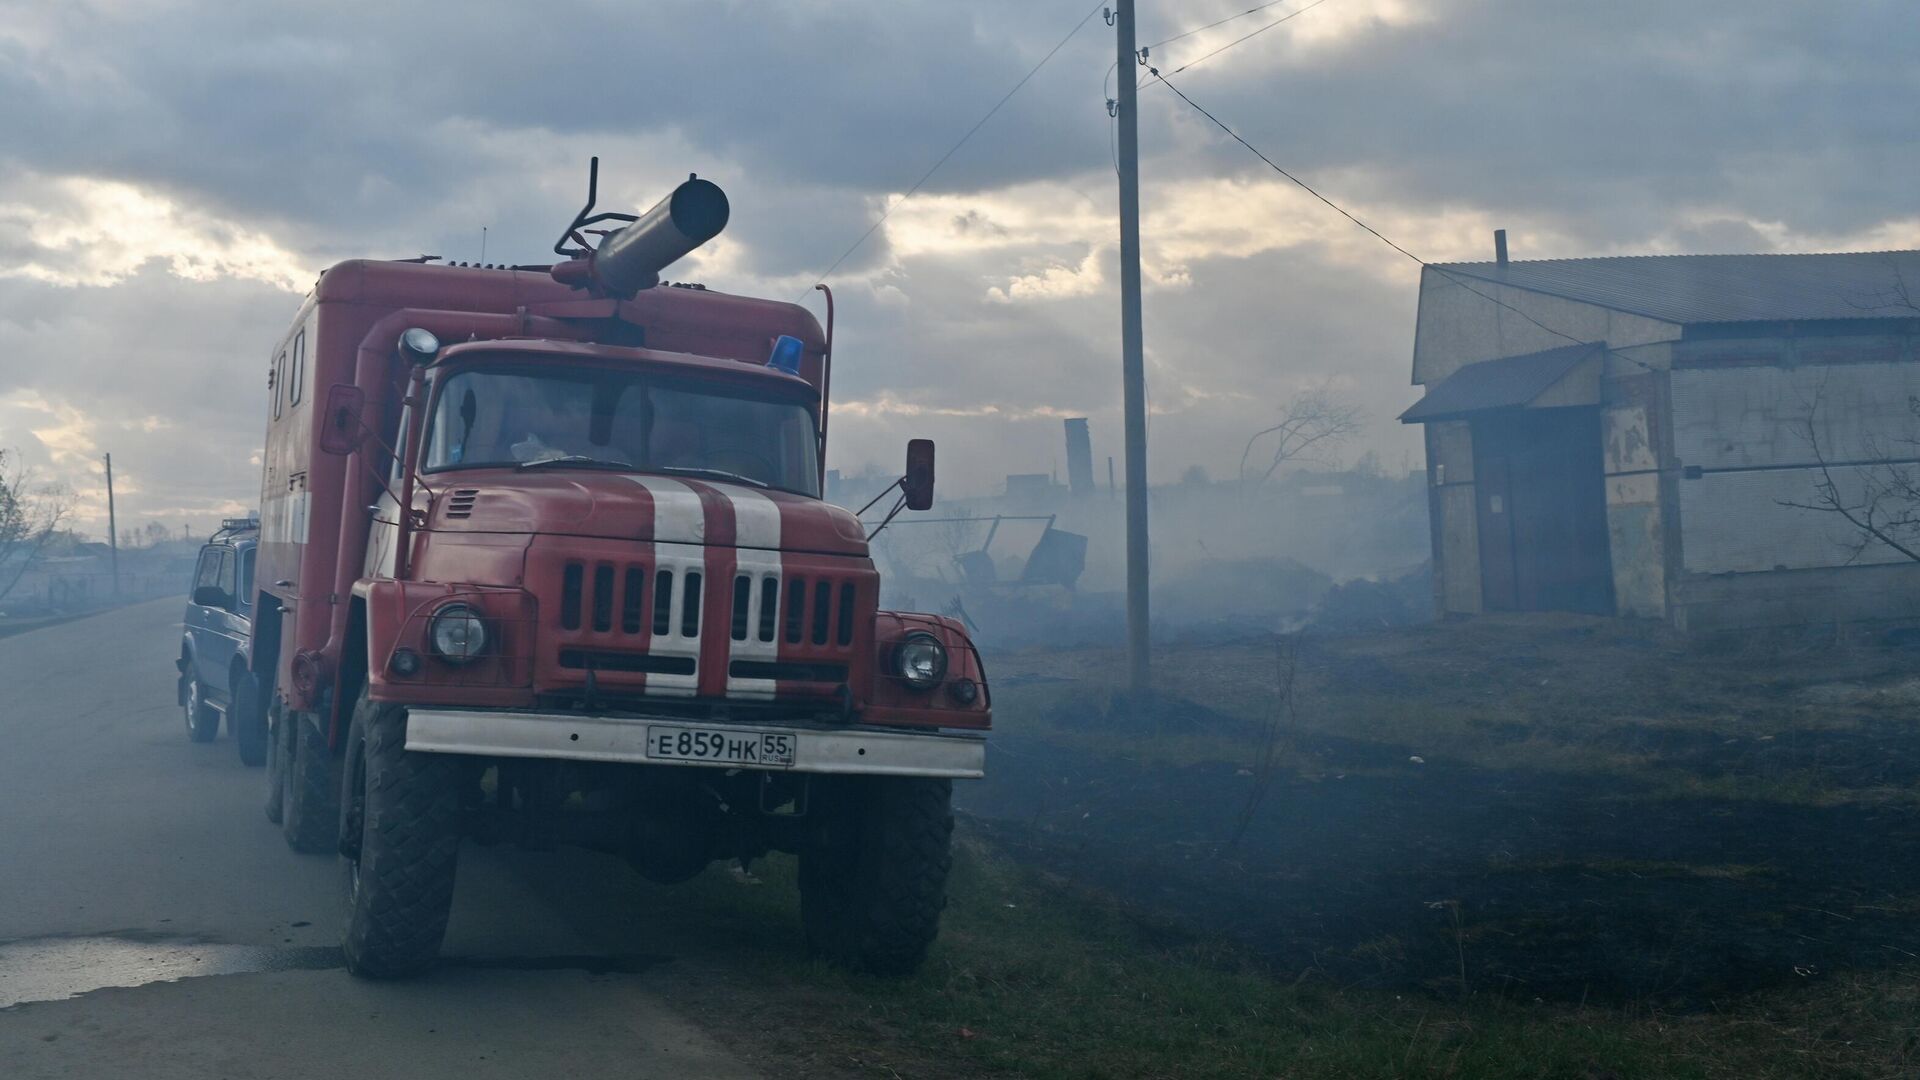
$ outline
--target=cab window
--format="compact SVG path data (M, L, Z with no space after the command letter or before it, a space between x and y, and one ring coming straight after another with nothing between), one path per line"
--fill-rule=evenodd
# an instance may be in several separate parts
M221 549L209 546L202 551L196 572L194 583L195 590L205 586L218 586L220 582Z

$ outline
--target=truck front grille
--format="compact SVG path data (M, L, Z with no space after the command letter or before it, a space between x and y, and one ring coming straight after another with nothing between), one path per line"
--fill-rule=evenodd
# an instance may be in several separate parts
M560 686L591 682L598 692L619 693L622 686L650 697L699 697L765 701L786 693L818 695L837 689L851 677L856 642L866 637L861 605L871 608L871 570L821 566L818 559L795 558L787 564L744 550L733 573L710 581L706 550L665 544L640 560L622 559L611 543L555 555L541 575L552 585L547 661ZM718 665L700 654L724 642Z

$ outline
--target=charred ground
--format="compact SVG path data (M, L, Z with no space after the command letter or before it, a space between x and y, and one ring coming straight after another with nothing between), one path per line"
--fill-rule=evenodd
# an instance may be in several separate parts
M1920 741L1911 716L1920 697L1920 653L1879 640L1810 636L1745 643L1692 643L1640 625L1570 617L1528 617L1169 649L1158 658L1162 700L1150 711L1116 708L1104 692L1122 666L1111 651L1021 651L994 664L1000 722L988 780L964 797L984 833L1007 852L1180 921L1242 940L1286 975L1355 986L1697 1008L1756 989L1814 982L1838 972L1896 968L1920 959L1911 927L1920 904Z

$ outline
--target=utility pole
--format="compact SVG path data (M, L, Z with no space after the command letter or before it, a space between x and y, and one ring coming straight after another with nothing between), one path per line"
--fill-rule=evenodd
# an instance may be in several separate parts
M1148 521L1148 499L1139 227L1135 0L1116 0L1118 161L1124 429L1124 456L1126 477L1127 601L1128 649L1130 689L1137 695L1150 689Z
M113 595L118 598L120 582L118 571L117 530L111 460L111 453L106 453L105 458L105 472L109 513L109 534Z

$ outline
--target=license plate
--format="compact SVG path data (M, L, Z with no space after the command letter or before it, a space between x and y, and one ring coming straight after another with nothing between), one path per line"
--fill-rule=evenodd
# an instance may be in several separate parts
M649 759L683 761L758 767L790 767L793 763L796 738L793 734L744 731L721 731L651 724L647 730L646 755Z

